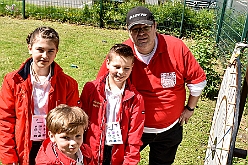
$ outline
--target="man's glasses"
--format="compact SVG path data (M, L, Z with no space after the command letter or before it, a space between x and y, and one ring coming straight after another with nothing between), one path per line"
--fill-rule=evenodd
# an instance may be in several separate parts
M137 34L142 31L142 32L147 33L151 31L152 27L152 25L147 25L145 26L144 26L140 28L134 28L130 29L131 34Z

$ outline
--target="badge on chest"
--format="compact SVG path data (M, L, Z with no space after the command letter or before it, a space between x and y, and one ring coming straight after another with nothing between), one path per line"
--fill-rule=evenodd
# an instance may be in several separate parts
M121 131L119 122L109 122L108 124L107 122L106 129L107 129L106 134L106 145L121 144L123 144Z
M37 141L41 141L46 139L46 115L33 115L32 118L31 131L31 135L30 140Z

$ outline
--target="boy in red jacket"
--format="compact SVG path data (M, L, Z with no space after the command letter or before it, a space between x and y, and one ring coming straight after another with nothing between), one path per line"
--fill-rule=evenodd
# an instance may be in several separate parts
M144 102L142 97L136 90L134 86L130 83L129 76L132 70L134 60L134 56L132 50L129 46L122 44L115 44L110 50L107 57L107 65L108 71L106 74L91 82L87 82L84 87L80 98L82 102L82 107L88 115L90 124L85 136L85 143L90 145L93 155L95 165L101 164L104 165L136 165L140 160L140 155L139 151L142 144L141 139L144 126Z
M47 124L49 138L44 141L37 155L36 160L36 165L77 165L81 164L87 165L91 163L92 154L90 149L87 145L83 144L83 135L88 126L88 117L86 113L82 109L78 107L70 107L66 105L61 104L49 112L46 118L46 126Z

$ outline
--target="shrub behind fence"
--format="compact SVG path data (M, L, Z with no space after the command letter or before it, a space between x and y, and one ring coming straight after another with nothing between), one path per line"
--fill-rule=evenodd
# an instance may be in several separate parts
M127 12L132 8L139 5L145 6L151 10L154 14L158 27L157 27L160 32L170 34L176 36L195 36L194 33L200 33L203 31L211 29L213 24L213 10L204 10L196 11L190 8L186 7L180 2L176 1L172 2L170 1L163 3L160 2L158 5L153 5L138 1L120 2L122 1L92 0L43 0L5 0L0 0L1 4L0 9L0 15L10 15L14 17L22 17L36 19L44 19L53 21L66 22L76 24L83 24L101 27L110 28L125 29L125 20Z

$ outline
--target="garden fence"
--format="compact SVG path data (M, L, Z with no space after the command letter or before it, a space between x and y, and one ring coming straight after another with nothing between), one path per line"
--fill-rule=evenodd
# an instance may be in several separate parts
M240 0L217 0L217 11L216 9L217 15L216 38L216 42L218 47L219 53L220 58L223 63L226 63L230 57L234 48L236 43L241 42L247 42L248 40L248 1L246 0L238 1ZM242 64L246 64L247 58L248 57L243 57L241 58Z
M18 15L18 14L24 18L31 17L37 19L54 19L60 22L65 22L70 19L69 23L84 24L108 28L125 28L125 17L127 13L133 6L122 1L125 1L123 0L57 0L0 0L0 14L2 10L8 10L9 13L13 15ZM164 17L164 19L156 20L158 24L157 28L160 32L169 34L174 35L180 37L187 34L191 33L192 29L196 29L198 26L191 22L189 20L187 12L189 9L184 6L181 2L181 0L167 1L164 4L165 0L142 0L140 1L134 1L134 5L139 5L141 4L148 7L154 14L158 18ZM163 11L159 9L158 5L163 5ZM169 5L168 3L173 3L174 9ZM183 21L183 19L188 21Z

